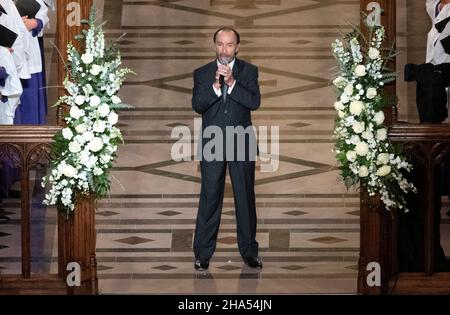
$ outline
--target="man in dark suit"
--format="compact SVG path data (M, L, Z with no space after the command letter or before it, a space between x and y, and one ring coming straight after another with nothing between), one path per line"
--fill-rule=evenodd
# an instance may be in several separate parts
M239 50L240 37L237 31L229 27L224 27L216 31L213 38L216 52L216 59L194 71L194 84L192 102L192 107L194 111L202 115L201 153L200 162L202 183L194 238L195 268L200 271L208 268L210 259L215 251L223 201L226 170L228 166L233 188L236 212L237 236L239 251L245 263L252 268L262 268L262 263L258 254L258 243L256 239L256 213L254 187L255 169L255 160L257 153L256 141L251 120L251 111L258 109L260 105L260 93L258 79L258 70L256 66L235 57ZM208 135L215 144L213 152L205 149L212 148L202 138ZM237 132L230 135L232 129Z

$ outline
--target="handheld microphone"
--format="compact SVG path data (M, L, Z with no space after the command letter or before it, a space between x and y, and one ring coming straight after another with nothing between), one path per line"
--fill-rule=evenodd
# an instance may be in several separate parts
M219 58L219 63L226 66L229 64L229 61L226 59ZM219 78L219 82L222 86L224 83L224 76L222 75L221 74Z

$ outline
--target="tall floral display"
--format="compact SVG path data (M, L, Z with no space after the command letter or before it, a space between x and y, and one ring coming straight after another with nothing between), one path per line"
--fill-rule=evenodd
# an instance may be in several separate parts
M395 80L395 75L387 67L387 63L394 54L392 50L382 48L385 32L383 26L375 26L371 30L368 40L356 29L341 39L336 39L332 45L334 55L339 65L339 73L332 82L336 88L337 99L334 105L337 112L336 124L334 133L336 157L340 165L342 178L348 188L362 181L367 188L370 196L379 194L387 210L397 208L408 212L405 197L408 192L416 192L416 188L404 176L404 171L408 172L413 168L388 140L386 128L383 124L385 117L382 110L387 104L388 97L383 94L383 86L387 83Z
M93 195L97 198L106 197L110 190L110 182L109 177L110 169L115 158L118 144L123 141L121 131L116 127L118 120L117 109L128 107L117 95L128 73L133 73L130 69L121 67L121 57L116 43L106 44L102 26L95 26L95 8L91 9L89 20L82 23L89 24L89 28L82 33L79 37L84 40L85 51L81 53L70 43L67 48L68 57L67 74L64 84L67 94L59 99L55 106L63 104L70 105L70 113L65 119L66 127L60 132L55 135L52 156L50 163L51 174L43 178L42 186L49 188L44 201L45 205L56 205L59 210L67 214L74 211L77 198L83 195Z

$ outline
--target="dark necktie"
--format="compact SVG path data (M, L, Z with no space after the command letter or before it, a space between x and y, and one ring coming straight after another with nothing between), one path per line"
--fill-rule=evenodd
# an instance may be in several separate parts
M228 85L225 83L223 83L221 87L221 90L223 98L224 103L226 102L226 98L228 93Z

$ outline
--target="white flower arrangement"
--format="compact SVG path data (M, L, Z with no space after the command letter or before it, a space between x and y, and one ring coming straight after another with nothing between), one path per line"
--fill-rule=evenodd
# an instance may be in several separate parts
M49 186L49 190L45 197L44 204L49 205L57 205L57 209L68 214L75 209L75 204L78 196L94 194L96 198L106 197L110 190L109 171L115 158L118 144L123 141L121 132L116 126L118 119L115 109L130 107L121 101L117 94L126 76L133 72L127 68L121 68L121 56L114 42L106 48L102 25L95 26L95 7L91 11L89 21L82 21L90 26L78 38L85 38L85 52L81 55L71 43L68 46L68 74L64 82L64 86L67 91L67 95L61 97L55 105L66 104L71 106L69 114L65 119L66 127L55 136L53 148L53 158L51 162L51 174L43 178L42 187Z
M334 105L337 115L334 133L335 145L334 151L342 172L342 177L347 187L355 185L362 181L366 186L371 197L379 194L387 210L397 208L407 211L405 196L410 191L417 193L416 187L404 177L402 172L408 172L413 168L388 140L387 130L383 125L385 118L382 110L387 104L387 99L383 90L384 85L395 80L395 74L388 70L386 66L387 62L394 56L391 49L384 59L382 45L384 38L384 27L376 26L371 29L369 43L357 29L340 39L336 39L332 45L334 55L339 65L339 73L333 81L337 95L337 99ZM360 42L365 43L367 47L361 47Z

